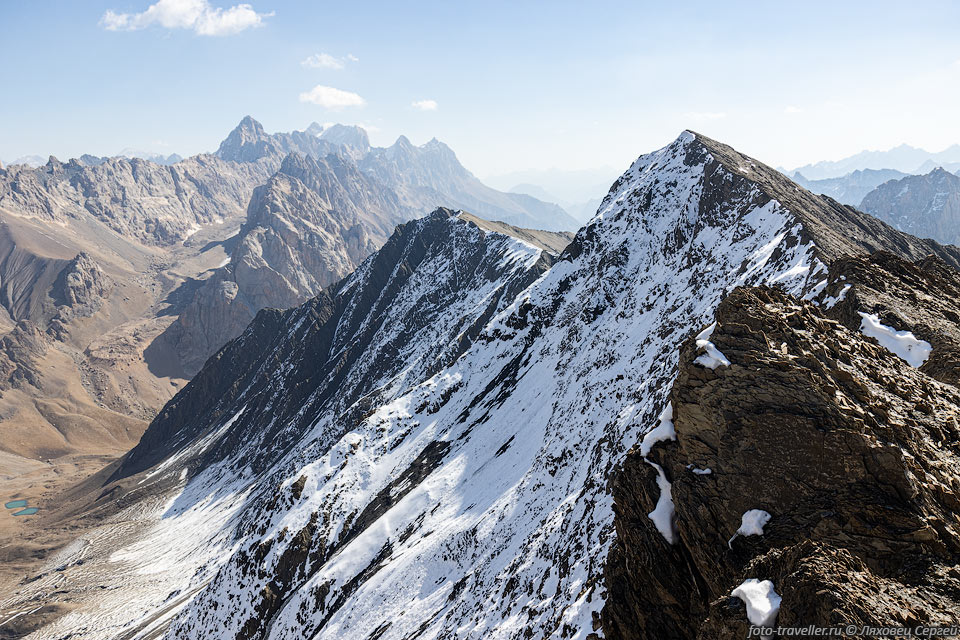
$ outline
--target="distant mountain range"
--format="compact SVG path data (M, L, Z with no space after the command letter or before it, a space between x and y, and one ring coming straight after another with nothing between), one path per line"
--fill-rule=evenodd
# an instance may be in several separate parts
M516 193L523 193L546 201L559 203L568 213L581 222L589 220L596 211L601 199L601 194L606 193L619 174L618 170L611 167L602 167L597 169L574 170L553 169L541 170L533 169L513 172L486 178L487 182L497 188Z
M857 170L843 177L809 181L797 171L790 176L794 181L815 193L826 195L844 204L854 206L880 219L898 229L917 236L953 244L960 244L960 177L939 166L924 174L914 175L890 169L869 169Z
M842 203L857 206L868 193L884 182L905 177L909 174L891 169L858 169L842 177L813 180L809 180L797 170L788 176L799 184L816 193L829 196Z
M931 152L908 145L904 144L886 151L864 151L837 161L823 161L806 165L787 171L790 176L799 172L806 180L820 180L841 177L858 170L871 169L890 169L909 174L926 173L939 165L952 172L960 169L960 144L955 144L940 152Z
M864 197L859 206L860 209L901 230L919 237L936 239L941 242L960 245L960 177L939 168L924 175L913 175L883 183Z
M125 158L129 159L138 158L147 160L164 165L170 165L183 160L183 157L175 153L165 155L159 153L134 149L129 147L122 150L114 156L95 156L88 154L84 154L77 159L90 166L101 164L111 158ZM33 168L37 168L46 164L49 159L38 155L26 155L10 161L0 161L0 166L23 165Z

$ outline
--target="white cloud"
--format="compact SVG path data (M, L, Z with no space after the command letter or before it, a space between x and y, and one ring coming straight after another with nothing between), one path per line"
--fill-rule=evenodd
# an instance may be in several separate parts
M784 110L784 114L798 114L803 112L803 109L792 105L788 105Z
M424 111L434 111L438 109L438 104L435 100L429 99L424 99L426 100L415 101L411 103L411 106L417 109Z
M101 17L100 26L111 31L130 31L143 29L156 24L168 29L189 29L199 35L212 36L220 36L236 34L249 28L262 26L264 18L274 15L273 13L257 13L250 4L239 4L226 9L211 6L208 0L159 0L140 13L118 13L110 9Z
M299 98L300 102L311 103L333 110L337 110L355 106L360 107L365 105L366 101L359 95L355 93L321 85L318 85L309 91L300 94Z
M317 53L308 57L301 62L301 66L312 68L322 68L339 70L344 68L346 62L356 62L359 60L354 56L348 55L344 58L339 58L326 53Z
M349 61L354 62L359 62L359 58L352 54L349 54L346 56Z
M689 112L683 115L684 117L699 122L709 121L722 119L727 117L726 112Z

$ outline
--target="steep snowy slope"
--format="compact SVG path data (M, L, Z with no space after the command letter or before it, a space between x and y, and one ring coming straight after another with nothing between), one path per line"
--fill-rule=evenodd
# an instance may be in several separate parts
M638 159L613 187L597 214L547 272L537 249L500 234L482 234L464 220L445 218L450 234L426 243L418 231L439 223L435 216L409 225L333 292L283 314L264 311L244 335L217 354L157 419L113 480L144 482L119 502L133 505L115 516L121 522L144 504L138 497L172 486L175 496L127 546L109 555L94 543L75 580L104 571L153 572L148 588L135 581L96 600L99 619L82 608L60 619L39 638L98 624L101 635L168 621L169 638L584 638L595 630L605 597L602 576L614 529L608 482L629 448L658 422L677 369L678 345L710 323L718 303L736 286L769 283L806 297L822 292L831 260L879 247L916 259L933 251L956 266L958 250L912 239L848 207L803 191L779 173L704 137L686 132L666 148Z

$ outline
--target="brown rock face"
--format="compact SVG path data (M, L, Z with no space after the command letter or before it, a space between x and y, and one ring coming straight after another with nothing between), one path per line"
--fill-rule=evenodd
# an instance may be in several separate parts
M932 256L914 263L907 262L887 252L879 252L870 256L850 257L835 261L830 270L830 283L823 294L823 300L833 298L837 300L829 313L853 331L859 328L862 318L859 312L874 314L887 326L912 332L917 337L930 343L933 351L921 370L937 380L955 385L960 381L960 319L957 302L960 298L960 273Z
M693 362L701 351L691 339L681 351L679 374L671 395L677 440L656 444L648 458L662 466L671 485L679 540L670 546L648 517L660 496L654 469L633 449L613 487L617 535L607 568L608 595L602 618L606 638L745 638L749 625L742 602L728 594L746 579L771 580L782 601L777 623L783 626L871 624L884 625L947 624L957 620L960 598L960 391L902 360L842 321L851 312L841 303L828 311L770 288L737 289L717 308L717 328L710 339L732 364L710 369ZM856 259L859 270L845 305L881 300L883 291L896 296L900 313L913 318L938 277L957 278L941 264L913 265L887 255ZM735 536L744 513L757 508L773 515L762 535ZM887 284L883 290L857 284L868 280ZM928 326L947 306L925 318ZM915 297L899 300L907 288ZM943 326L940 336L956 330Z

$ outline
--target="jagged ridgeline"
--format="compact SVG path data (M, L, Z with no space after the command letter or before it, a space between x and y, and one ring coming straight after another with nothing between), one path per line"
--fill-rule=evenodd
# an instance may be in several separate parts
M518 229L445 210L403 225L351 275L289 312L261 311L242 335L215 354L151 424L142 441L115 470L93 510L136 528L106 525L70 578L118 584L117 590L83 595L85 603L50 624L47 633L65 635L78 628L99 636L191 638L586 638L595 633L609 637L694 637L701 625L731 639L746 621L744 608L729 607L730 621L710 609L745 578L775 579L786 600L785 575L747 564L768 550L726 543L740 522L715 524L723 543L697 549L703 563L718 559L713 581L683 582L678 576L698 516L688 510L706 495L678 492L663 525L676 528L673 545L647 515L689 464L713 464L712 480L723 479L726 463L655 450L665 477L648 491L652 466L627 454L643 434L660 425L677 376L688 382L695 353L687 341L717 320L715 375L737 370L733 305L743 304L746 327L803 308L810 326L855 336L857 354L901 372L898 357L836 320L831 326L808 300L839 310L859 300L881 326L896 326L897 316L884 312L879 295L858 297L852 262L881 250L908 264L928 259L948 270L960 264L960 250L906 235L849 207L807 192L779 173L708 138L685 131L672 145L639 158L613 186L594 218L573 237ZM777 323L790 367L817 368L818 357L788 358L816 349L788 318ZM674 627L645 627L632 618L648 597ZM751 489L730 481L739 494L716 517L739 516ZM786 516L773 495L757 493L775 528ZM923 368L909 373L911 383L939 393L940 386ZM683 421L696 403L691 390L677 416L678 445L684 447ZM753 337L741 354L776 348ZM669 603L694 602L682 620ZM647 578L662 576L669 589L645 586ZM755 433L733 430L745 450ZM775 287L764 297L739 287ZM948 511L930 506L929 513L947 521ZM843 291L847 263L853 289Z

